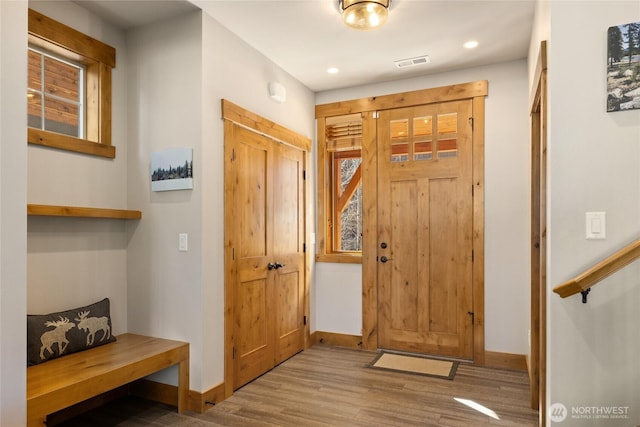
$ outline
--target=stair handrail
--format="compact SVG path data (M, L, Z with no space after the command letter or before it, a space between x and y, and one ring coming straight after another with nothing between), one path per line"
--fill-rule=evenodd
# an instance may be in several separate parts
M573 278L555 287L553 291L563 298L579 293L583 293L583 302L586 302L586 293L588 293L591 287L610 275L618 271L640 257L640 240L636 240L591 267Z

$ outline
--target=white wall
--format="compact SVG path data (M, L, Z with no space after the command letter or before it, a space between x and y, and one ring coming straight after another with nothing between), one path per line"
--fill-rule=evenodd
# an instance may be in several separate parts
M130 69L129 78L129 128L130 150L128 203L143 211L143 220L131 229L129 248L129 330L190 341L191 346L191 389L204 392L224 381L224 192L223 123L221 119L221 98L226 99L310 138L313 134L313 93L205 14L196 12L130 31L128 35ZM194 148L194 190L151 193L149 179L149 161L151 152L177 146ZM287 101L283 104L275 103L267 98L267 83L275 79L287 87ZM189 232L189 253L177 252L178 232Z
M540 55L540 45L542 41L548 41L550 37L550 2L546 1L537 1L535 7L535 13L530 42L528 61L529 87L532 93L530 98L532 101L534 93L533 90L533 85L538 83L533 81L539 55Z
M118 334L127 331L127 240L125 221L63 218L29 217L28 222L28 243L27 262L28 268L27 307L28 313L45 313L73 308L91 303L106 297L110 297L113 333ZM28 152L27 199L29 203L128 209L126 197L127 181L126 47L124 33L85 9L71 2L41 2L29 2L29 7L116 48L116 66L112 74L112 143L116 148L116 159L110 159L29 145Z
M549 402L565 404L570 413L574 407L629 406L629 418L617 420L589 420L568 418L561 425L574 426L598 425L625 426L640 424L640 365L638 361L640 346L638 303L640 299L640 263L636 262L593 288L587 304L582 304L580 295L562 299L551 293L551 288L576 275L597 261L640 236L640 110L606 113L606 80L607 30L610 26L640 21L640 3L624 1L571 2L555 1L550 4L549 91L551 118L549 137L549 260L548 275L549 293L548 370ZM585 213L589 211L605 211L607 215L607 240L585 240Z
M204 391L222 382L224 369L223 188L223 132L220 107L220 98L225 98L310 138L314 136L313 93L209 17L196 12L127 32L121 31L73 2L30 2L29 6L61 22L114 46L117 51L117 65L113 73L113 143L116 147L116 160L111 160L39 147L28 147L28 201L34 203L139 209L144 213L141 221L30 218L28 234L28 312L49 312L86 304L106 296L110 298L115 333L136 332L189 341L191 345L191 389ZM194 149L194 189L186 191L150 192L150 153L172 147L190 147ZM277 104L267 98L267 83L274 79L287 87L287 103ZM189 252L177 252L177 233L189 233ZM175 383L175 375L170 371L156 376L159 380ZM310 201L307 207L313 216L314 204ZM26 35L20 48L26 48ZM311 179L308 188L316 189ZM20 72L20 85L25 73Z
M0 1L0 97L0 379L0 426L20 426L26 424L26 331L24 327L26 311L26 218L25 214L26 196L26 162L27 154L25 133L26 123L26 82L24 70L27 66L26 48L27 44L27 3Z
M362 269L360 264L342 264L321 262L316 264L315 291L315 298L314 313L315 319L314 330L354 335L362 335Z
M203 75L202 90L203 159L204 168L203 213L203 288L204 324L207 331L204 359L209 363L202 379L207 386L218 384L223 380L224 321L223 310L224 285L223 278L224 212L223 207L224 193L223 122L221 118L221 99L226 99L263 117L313 140L314 136L314 96L311 91L257 51L241 40L208 15L203 13L202 54ZM279 104L268 98L267 86L270 81L277 81L286 88L286 103ZM315 183L311 176L306 182L311 196L315 191ZM313 216L315 209L313 202L308 199L306 209ZM307 254L310 260L314 260L314 251L310 248ZM308 163L311 167L315 161L312 157Z
M127 196L130 208L140 209L144 215L138 224L129 224L128 275L128 327L131 332L190 342L191 360L191 388L200 390L202 365L201 361L203 333L201 298L202 259L201 200L203 184L201 179L203 166L201 159L202 139L200 105L202 72L201 67L201 30L200 13L194 12L180 17L129 31L127 35L129 69L128 74L128 115L129 155ZM194 190L152 192L150 180L151 153L177 147L193 148ZM178 233L187 233L189 251L178 252Z
M520 354L528 354L529 304L529 182L528 91L527 66L524 60L387 83L318 93L315 100L317 104L430 88L478 80L489 80L489 95L486 99L485 146L485 329L487 350ZM316 293L317 329L330 328L330 331L350 334L361 333L361 271L353 271L353 267L336 264L323 264L317 267Z

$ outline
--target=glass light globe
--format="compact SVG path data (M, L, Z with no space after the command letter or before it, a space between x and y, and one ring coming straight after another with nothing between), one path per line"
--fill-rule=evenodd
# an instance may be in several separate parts
M342 0L341 5L344 23L348 26L356 29L365 30L377 28L386 22L388 15L388 0L373 0L369 1L347 0Z

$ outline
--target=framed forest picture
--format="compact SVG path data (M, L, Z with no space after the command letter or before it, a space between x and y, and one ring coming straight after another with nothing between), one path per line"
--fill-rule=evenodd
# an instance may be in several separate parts
M607 35L607 112L625 110L640 109L640 21L616 26L609 27Z
M152 191L163 191L193 189L193 150L190 148L175 148L151 153L151 187Z

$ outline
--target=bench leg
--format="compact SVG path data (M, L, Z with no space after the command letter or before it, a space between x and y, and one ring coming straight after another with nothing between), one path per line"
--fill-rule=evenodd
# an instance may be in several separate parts
M189 386L189 357L179 363L178 394L178 412L181 413L187 410L188 406Z
M27 427L42 427L46 426L46 416L29 416L28 414Z

